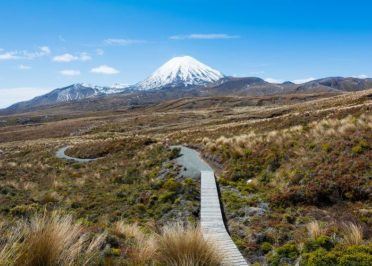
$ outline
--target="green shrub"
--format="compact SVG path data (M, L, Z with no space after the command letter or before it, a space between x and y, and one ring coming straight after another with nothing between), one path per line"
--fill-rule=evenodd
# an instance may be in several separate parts
M322 236L320 236L314 240L309 240L304 243L304 252L311 252L316 250L320 248L322 248L326 250L329 250L333 248L334 246L334 244L328 236L320 235Z
M329 143L325 143L321 145L321 149L326 152L328 153L331 149L331 145Z
M331 252L327 252L327 251L321 248L318 249L310 253L307 253L303 254L302 260L300 265L303 266L330 266L337 265L337 255Z
M344 246L336 246L333 250L328 251L323 248L319 248L312 252L304 253L302 257L301 266L331 266L335 265L340 266L370 266L372 261L372 244L367 245L362 245L346 247Z
M355 254L350 254L342 256L339 260L339 265L342 266L371 266L372 264L372 255L370 254L361 253L357 253Z
M176 194L175 192L168 191L161 193L159 196L159 201L164 202L173 202L175 200Z
M265 254L266 254L272 250L272 245L268 242L263 242L260 247L261 251Z
M293 243L288 243L276 249L274 253L270 256L269 256L268 260L270 265L276 266L280 265L280 260L283 258L287 258L291 260L293 262L296 260L299 255L299 252L295 244Z
M183 186L180 183L173 178L169 178L163 185L163 189L164 188L171 191L177 191Z

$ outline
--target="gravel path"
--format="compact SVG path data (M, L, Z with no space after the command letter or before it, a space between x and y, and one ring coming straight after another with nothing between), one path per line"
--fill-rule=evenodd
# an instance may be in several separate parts
M98 159L99 158L91 159L84 159L73 157L71 157L65 154L65 151L72 146L65 146L57 150L56 154L55 154L57 158L63 159L71 161L74 161L80 163L85 163L93 161Z
M184 177L199 178L201 174L201 171L213 171L213 170L201 157L199 153L195 150L188 148L184 146L173 146L170 148L180 148L181 150L180 152L181 156L176 159L177 163L178 164L182 166L183 166L181 173Z

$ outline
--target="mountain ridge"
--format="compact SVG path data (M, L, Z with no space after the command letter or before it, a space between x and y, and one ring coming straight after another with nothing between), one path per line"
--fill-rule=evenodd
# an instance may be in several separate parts
M85 83L78 83L70 85L66 87L56 89L46 94L38 96L30 100L16 103L4 109L0 109L0 114L10 114L31 111L48 105L69 104L73 103L87 105L92 104L97 100L85 101L91 99L98 99L101 101L111 101L110 95L123 98L121 102L131 105L140 105L144 103L158 102L162 100L178 99L184 97L215 96L262 96L279 94L298 93L309 93L326 92L339 93L362 90L372 88L372 79L368 78L364 79L349 77L330 77L314 80L301 84L296 84L289 81L281 83L271 83L260 78L256 77L234 77L226 76L219 71L212 68L189 56L174 57L168 61L157 69L146 79L134 85L121 84L117 83L111 86L98 86Z

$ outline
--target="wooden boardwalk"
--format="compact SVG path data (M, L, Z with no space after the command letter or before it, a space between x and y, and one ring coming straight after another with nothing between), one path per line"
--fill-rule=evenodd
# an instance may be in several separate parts
M201 226L204 237L210 239L215 242L220 248L224 258L223 263L224 266L245 266L249 265L245 260L227 232L223 219L214 173L213 169L202 159L197 151L184 146L173 146L173 148L181 148L180 152L181 156L177 158L177 163L183 166L182 175L196 179L201 175L201 210L200 212Z
M217 244L221 249L224 258L223 265L230 266L247 266L248 264L230 237L226 229L223 219L214 173L213 171L201 171L201 212L200 210L201 226L202 230L205 237L217 242Z

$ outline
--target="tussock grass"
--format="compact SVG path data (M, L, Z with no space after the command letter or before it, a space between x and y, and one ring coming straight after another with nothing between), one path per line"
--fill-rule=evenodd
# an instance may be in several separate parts
M314 240L316 239L323 234L324 234L324 230L323 229L318 221L313 221L309 223L306 226L308 233L309 237Z
M209 266L220 265L222 259L222 255L217 246L209 240L203 238L200 227L188 225L184 226L179 223L164 226L160 233L152 232L148 234L144 234L140 227L136 224L125 224L122 220L114 224L113 231L117 236L124 238L131 247L129 254L131 261L135 265L154 265L181 266Z
M157 251L156 255L157 259L161 265L178 266L205 266L220 265L222 256L217 247L209 240L203 238L200 227L195 227L189 226L185 227L179 224L173 224L165 227L162 232L163 233L156 238L156 243Z
M119 221L114 224L113 230L116 235L128 238L132 238L136 240L137 241L141 241L145 239L145 235L141 230L137 223L129 224L128 224L123 221Z
M308 129L305 133L303 125L298 125L280 130L275 130L259 134L253 131L246 134L239 135L227 138L228 137L222 136L215 140L211 140L208 138L203 138L203 144L211 151L217 149L221 150L225 147L230 147L232 153L236 152L240 157L242 154L242 149L251 149L255 146L262 143L273 143L279 145L285 142L293 139L300 135L304 135L307 139L320 139L326 136L330 137L335 136L342 136L350 134L356 130L367 129L371 129L372 116L363 114L358 119L350 115L342 119L323 119L319 121L315 121L308 124Z
M99 253L99 249L105 237L104 233L92 239L88 235L83 233L80 225L74 224L71 216L63 216L56 212L50 215L46 214L34 216L28 221L20 221L8 234L7 242L0 249L0 265L5 266L22 265L27 266L78 265L95 265Z
M363 243L363 231L361 226L351 222L343 225L343 242L348 245L359 245Z

